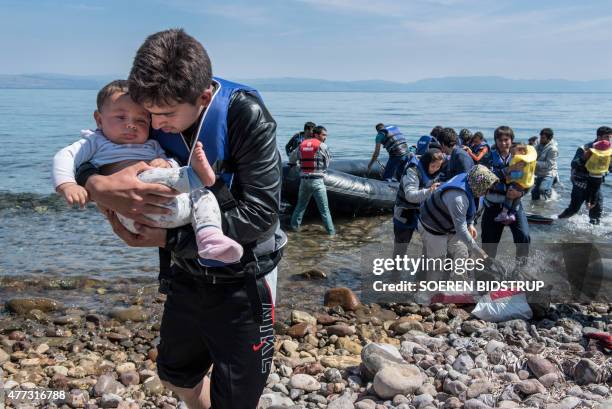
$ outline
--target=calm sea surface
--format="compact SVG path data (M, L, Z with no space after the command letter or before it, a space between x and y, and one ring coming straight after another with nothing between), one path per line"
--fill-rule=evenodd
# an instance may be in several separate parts
M114 236L106 222L93 206L85 210L68 209L53 192L50 175L52 157L57 150L78 139L79 130L94 127L93 114L96 90L0 90L0 278L44 280L67 277L92 277L102 280L115 280L136 277L146 281L154 279L158 263L154 249L129 249ZM329 130L328 143L335 158L368 159L374 146L374 125L379 122L398 125L412 143L437 124L480 131L491 141L493 128L504 124L513 127L519 140L525 141L544 127L553 127L560 150L559 167L562 184L557 200L536 206L525 200L527 209L546 215L557 214L568 203L571 186L569 179L569 164L577 147L594 139L596 127L612 124L612 94L476 94L454 93L297 93L271 92L262 95L278 124L278 144L284 156L284 146L292 134L301 129L307 120L322 124ZM358 262L354 261L361 247L371 243L392 242L392 227L387 216L360 220L338 220L340 235L334 240L321 239L318 219L310 221L313 225L300 235L292 234L282 267L281 288L290 289L295 284L287 277L309 267L318 266L330 272L330 280L326 285L340 284L358 286ZM563 241L569 237L590 240L612 241L612 184L610 177L603 189L607 202L603 223L596 227L590 226L584 212L569 221L545 227L532 226L532 240Z

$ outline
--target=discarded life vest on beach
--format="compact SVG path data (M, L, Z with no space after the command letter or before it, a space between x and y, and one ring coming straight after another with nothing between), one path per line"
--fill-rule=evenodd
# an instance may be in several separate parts
M469 205L466 216L466 220L468 224L473 223L476 211L475 203L473 194L467 183L467 173L462 173L455 176L445 183L440 186L436 190L420 207L420 216L421 222L427 231L435 235L452 234L456 233L452 217L450 213L442 199L442 195L449 190L459 190L465 193L467 197Z
M229 171L226 161L229 155L227 117L229 105L233 94L239 91L245 91L254 95L261 99L259 93L253 88L214 77L213 81L218 85L210 102L203 115L197 131L198 139L193 141L193 146L188 146L186 141L180 134L166 133L160 130L154 130L151 137L156 139L169 156L177 158L182 165L187 165L190 158L190 153L197 140L202 142L206 157L218 176L222 177L229 189L234 174Z
M515 183L524 189L530 188L534 184L537 153L534 147L530 145L526 145L527 152L524 154L514 154L510 161L510 166L520 162L524 163L522 171L511 171L508 176L507 182Z
M407 142L405 138L397 126L389 125L384 128L381 132L383 132L385 136L382 142L383 147L387 150L389 156L405 156L408 152L408 147Z
M601 176L605 175L608 171L610 166L612 155L612 148L605 150L598 150L590 147L591 156L586 162L585 167L590 175L597 176Z
M409 168L413 168L417 170L417 174L419 179L419 189L429 188L435 180L428 175L419 159L415 155L406 165L403 174L408 171ZM396 206L408 209L419 209L422 203L417 203L409 202L406 198L405 192L402 184L400 179L400 184L398 189L398 193L396 199L395 206Z
M320 149L321 141L315 138L309 138L302 142L299 147L300 169L302 174L308 175L325 171L325 165L319 153Z

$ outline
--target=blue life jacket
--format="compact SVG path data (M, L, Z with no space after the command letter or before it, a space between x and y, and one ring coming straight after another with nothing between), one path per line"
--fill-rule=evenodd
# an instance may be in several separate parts
M228 142L227 115L230 102L233 94L238 91L246 91L254 94L261 99L259 93L253 88L214 77L214 81L218 86L213 95L210 103L204 113L197 132L199 141L203 143L203 147L209 162L219 177L223 178L226 185L231 188L233 174L227 171L224 161L229 157ZM180 134L166 133L160 130L153 130L152 138L157 140L169 156L177 158L182 165L187 165L189 160L192 147L188 147L186 142Z
M456 189L465 192L469 205L466 215L466 220L468 224L472 223L475 217L476 212L476 208L473 194L467 183L467 173L462 173L453 177L438 188L422 205L420 211L421 222L427 230L434 234L443 234L456 233L454 227L453 219L442 198L443 193L452 189Z
M154 130L152 137L157 140L168 155L177 159L181 165L187 165L190 159L191 150L197 141L201 141L208 160L218 177L222 178L229 189L232 185L233 173L228 171L226 161L229 156L227 116L230 102L233 94L238 91L245 91L254 94L261 99L259 93L253 88L214 77L213 79L217 86L210 103L204 112L197 131L198 136L191 147L187 146L187 142L181 134L167 133L160 130ZM199 258L199 264L211 267L222 267L227 265L219 261Z
M416 153L418 155L422 155L426 153L429 148L429 144L433 141L433 137L429 135L422 135L417 142L417 146Z
M503 182L505 179L505 175L503 171L509 164L511 160L511 155L509 155L506 162L503 160L496 149L494 149L489 152L491 153L489 166L492 172L499 178L500 182L496 183L489 191L491 193L495 193L505 195L507 188L506 184Z
M407 163L402 173L402 177L409 168L414 167L417 171L418 176L419 180L419 189L423 189L431 186L434 181L427 173L419 159L414 155ZM396 197L395 205L400 207L414 209L419 209L421 203L413 203L408 201L405 196L405 192L400 177L400 183Z
M405 138L397 126L390 125L383 128L386 130L385 137L382 142L383 147L385 148L390 156L403 156L407 154L408 150L407 142Z

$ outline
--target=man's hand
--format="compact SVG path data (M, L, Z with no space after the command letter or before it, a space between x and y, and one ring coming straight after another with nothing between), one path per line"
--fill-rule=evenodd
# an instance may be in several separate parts
M78 204L80 208L84 208L88 200L88 194L86 189L73 182L68 182L62 184L56 188L57 192L61 194L69 205L73 205Z
M429 191L432 192L433 192L439 187L441 183L437 182L435 183L434 183L429 187Z
M119 213L140 223L155 227L155 222L144 215L148 214L169 214L170 210L162 206L170 201L172 196L176 196L178 192L169 187L159 184L144 183L137 176L140 172L153 168L144 162L140 162L109 176L94 175L89 178L85 186L92 200L103 207Z
M513 200L519 198L523 196L523 192L522 192L511 187L508 191L507 190L506 197Z
M468 230L473 239L476 240L478 235L476 228L472 225L468 225Z
M172 167L168 161L162 158L156 158L149 162L151 167L160 168L170 168Z
M109 211L107 217L112 227L114 233L124 241L128 246L135 247L165 247L166 242L167 229L149 227L138 223L135 224L139 233L135 234L126 229L121 223L114 212Z
M463 145L462 147L464 151L472 153L470 152L472 152L471 148L467 147L469 146Z

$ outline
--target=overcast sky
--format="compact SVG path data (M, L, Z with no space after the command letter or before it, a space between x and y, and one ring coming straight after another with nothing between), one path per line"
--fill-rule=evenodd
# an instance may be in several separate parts
M426 78L449 76L495 75L518 79L536 79L559 78L583 80L612 78L612 1L439 0L184 0L170 1L108 0L56 1L0 0L2 23L0 27L0 74L43 73L127 75L136 49L148 34L171 27L182 27L202 42L211 56L215 75L233 78L303 77L336 80L378 79L405 82Z

